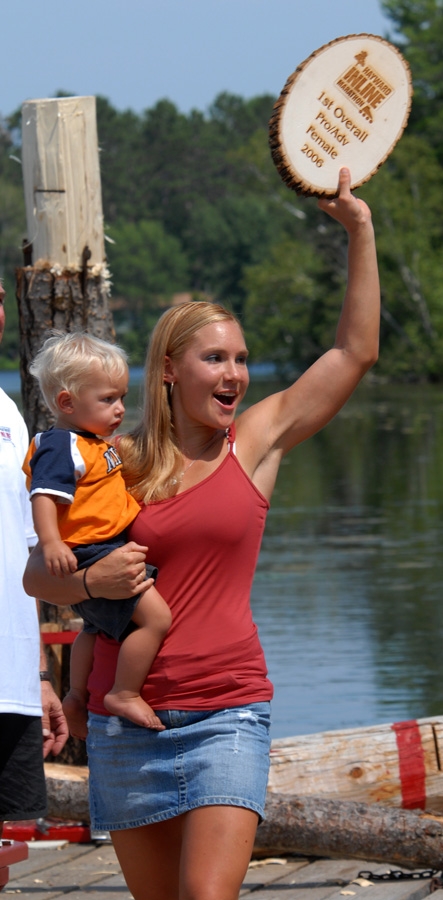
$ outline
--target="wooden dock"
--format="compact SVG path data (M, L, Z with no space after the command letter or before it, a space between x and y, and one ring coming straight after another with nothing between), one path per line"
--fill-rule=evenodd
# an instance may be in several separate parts
M354 882L360 871L368 871L379 875L391 869L399 872L398 867L351 860L305 859L298 857L284 857L273 860L252 860L239 897L254 900L342 900L346 898L369 900L419 900L432 892L434 900L443 900L443 880L440 886L440 878L399 879L395 881ZM60 847L44 846L45 841L38 841L39 846L30 846L28 858L11 866L8 883L1 894L2 900L6 900L9 894L20 895L20 900L55 900L69 893L69 900L131 900L111 843L67 843Z

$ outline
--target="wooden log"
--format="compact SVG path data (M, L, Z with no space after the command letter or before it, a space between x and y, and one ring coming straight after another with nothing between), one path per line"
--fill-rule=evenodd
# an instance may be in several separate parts
M266 819L258 828L254 849L254 856L274 856L288 854L336 858L352 858L394 864L407 868L429 868L440 870L443 864L443 818L433 817L425 813L401 810L376 804L367 804L313 797L290 797L268 793L266 804ZM89 823L88 786L88 768L84 766L68 766L46 763L45 768L48 799L48 814L58 818L73 819Z
M319 796L326 799L380 804L408 809L422 809L437 814L443 814L443 775L439 763L443 756L443 717L432 717L364 728L329 732L272 740L268 792L288 797ZM71 627L71 622L66 622L65 627Z
M274 107L269 126L269 136L272 158L284 182L300 194L331 197L336 195L339 168L348 166L352 176L352 189L365 183L388 157L406 126L411 105L412 90L409 66L396 47L377 35L351 34L336 39L318 49L299 65L288 79Z
M87 766L72 765L63 765L51 763L45 763L45 772L48 809L48 815L56 818L78 820L86 823L90 822L88 791L89 772Z
M81 329L110 342L115 336L109 301L110 289L109 274L105 266L90 267L86 262L84 270L67 269L59 270L58 266L46 265L27 266L16 270L16 295L19 309L20 331L20 362L21 384L24 416L30 435L46 429L54 420L42 398L36 380L29 375L29 364L41 346L46 335L52 329L70 332Z
M431 868L440 871L443 865L443 820L424 813L416 813L382 806L312 797L289 797L269 794L266 803L266 819L258 828L254 851L259 855L296 854L337 858L354 858L368 861L393 863L406 868Z
M443 717L440 716L389 724L273 740L271 748L271 763L268 787L270 792L288 795L307 796L316 795L326 798L377 803L406 808L419 808L443 814L443 774L440 762L443 758Z
M28 367L48 332L53 329L69 332L81 329L106 340L114 340L114 331L109 302L110 279L105 257L102 207L95 102L95 97L70 97L27 101L22 108L22 161L28 236L25 252L25 267L17 270L16 279L21 335L20 360L24 417L31 434L47 428L53 421L41 397L36 382L29 376Z
M89 266L102 265L104 261L103 215L97 137L95 96L29 100L22 105L22 162L28 235L28 243L31 244L34 264L40 261L55 263L61 268L82 268L82 258L85 245L89 248Z

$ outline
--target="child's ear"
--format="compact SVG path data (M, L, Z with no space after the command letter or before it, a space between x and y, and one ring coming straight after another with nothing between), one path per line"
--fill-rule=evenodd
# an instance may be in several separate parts
M61 390L56 398L56 404L60 412L64 414L69 414L73 412L73 405L72 396L70 392L66 390Z

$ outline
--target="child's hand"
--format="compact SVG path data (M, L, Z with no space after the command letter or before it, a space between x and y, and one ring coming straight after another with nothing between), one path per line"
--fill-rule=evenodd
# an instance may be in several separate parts
M77 559L69 547L61 541L54 540L43 545L43 553L46 567L49 573L56 576L62 577L76 571L78 566Z

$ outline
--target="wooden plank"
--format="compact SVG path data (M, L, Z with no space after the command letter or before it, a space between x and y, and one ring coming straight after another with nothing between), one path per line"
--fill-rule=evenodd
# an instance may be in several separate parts
M103 266L105 260L103 228L103 218L97 137L95 96L30 100L22 105L22 158L28 238L33 250L33 264L44 263L66 268L81 269L83 264L82 255L86 244L90 252L88 267Z
M0 839L0 866L7 866L20 862L28 857L28 848L26 843L19 841Z
M78 631L63 631L59 630L59 626L52 633L43 631L43 625L41 631L41 636L43 644L48 645L57 645L72 644L78 635Z
M22 900L53 900L67 892L73 900L84 900L93 893L97 900L129 900L131 896L126 886L112 845L75 845L71 844L58 850L30 849L29 859L13 866L11 870L10 891L20 893ZM288 857L282 865L266 864L249 868L239 896L245 900L249 896L257 900L298 900L342 900L343 896L360 897L365 887L351 884L361 870L368 870L379 873L387 870L386 865L375 865L366 861L318 859L310 863L305 859ZM429 893L431 884L429 879L425 881L373 882L368 894L371 900L420 900ZM437 900L443 895L441 891L436 894ZM352 891L353 894L344 895L343 891Z
M333 860L323 859L312 862L307 868L286 874L272 883L267 883L252 892L254 900L282 900L283 895L286 900L343 900L347 897L351 900L360 898L366 889L363 885L352 883L362 869L370 868L370 864L359 863L349 860ZM417 880L372 882L368 890L368 900L420 900L431 892L431 879ZM386 866L373 866L372 871L376 873L387 872Z
M268 788L271 793L305 796L310 795L388 805L427 809L436 813L443 812L443 774L439 763L443 758L443 717L433 717L415 721L375 726L274 740L271 749L271 764Z
M10 878L10 866L19 862L27 858L28 854L28 848L26 844L22 842L3 840L0 839L0 891L4 889Z
M61 697L62 681L62 647L56 644L48 646L47 656L49 669L54 689L58 696ZM40 625L40 630L43 642L45 641L44 635L55 635L62 630L59 623L55 622L42 622Z
M283 900L309 900L325 900L346 887L353 878L358 874L359 864L354 861L344 860L333 861L324 859L313 862L307 867L285 874L281 878L277 878L272 884L264 884L252 893L254 900Z
M61 848L56 850L47 848L35 848L34 842L30 842L28 858L16 864L10 874L10 881L14 882L33 875L35 879L41 877L40 873L45 871L49 864L56 864L60 860L63 864L68 860L72 859L74 860L79 859L86 854L91 851L91 847L84 844L66 844Z
M294 858L290 859L281 858L276 862L269 862L266 860L253 860L249 867L240 892L240 897L246 896L250 893L254 892L254 897L256 891L275 882L280 882L284 880L288 881L299 869L307 867L310 862L306 859L298 859Z
M40 849L29 853L39 859L35 869L10 880L10 887L21 894L23 898L35 896L38 890L39 900L51 900L61 894L84 896L92 889L100 896L99 885L103 885L103 896L108 897L108 886L116 877L119 897L125 896L122 892L123 878L112 847L108 847L110 854L104 853L102 847L98 848L94 845L83 845L86 849L81 852L66 852L64 847L57 851ZM106 865L103 859L104 855L112 857L111 865ZM126 897L130 896L128 891Z

